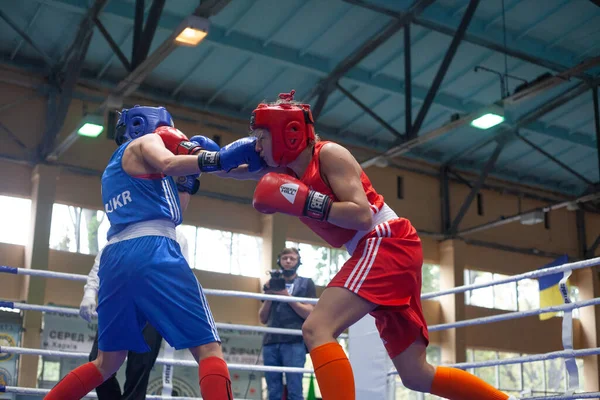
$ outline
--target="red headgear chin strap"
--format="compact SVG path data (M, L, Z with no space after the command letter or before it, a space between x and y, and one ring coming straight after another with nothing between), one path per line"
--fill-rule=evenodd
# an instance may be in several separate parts
M272 139L272 152L273 160L281 166L287 165L296 159L303 150L308 146L309 142L315 140L314 122L309 104L303 104L293 103L294 89L289 93L283 93L279 94L280 101L273 104L260 103L253 112L251 119L251 130L262 128L270 131Z

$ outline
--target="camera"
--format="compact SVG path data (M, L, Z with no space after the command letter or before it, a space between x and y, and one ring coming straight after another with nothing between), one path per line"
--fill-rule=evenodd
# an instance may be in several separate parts
M285 279L284 279L281 271L279 270L271 270L273 271L269 271L271 278L268 283L268 288L266 284L263 287L263 291L269 290L276 291L280 291L285 289L286 287Z

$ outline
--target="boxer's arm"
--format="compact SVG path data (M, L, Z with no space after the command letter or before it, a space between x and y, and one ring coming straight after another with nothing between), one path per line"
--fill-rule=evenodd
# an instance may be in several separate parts
M333 202L327 221L333 224L347 229L364 230L370 229L372 225L372 213L360 177L362 170L357 161L347 149L334 143L324 145L320 153L320 159L321 173L339 201Z
M180 191L178 192L179 196L181 209L184 214L185 212L188 207L190 200L191 196L189 193Z
M95 299L99 288L99 279L98 274L99 266L102 250L100 250L96 256L94 263L88 275L86 283L84 287L84 297L87 297Z
M239 180L254 180L258 181L265 175L270 172L282 173L287 174L289 172L287 167L265 167L259 171L254 172L250 172L247 165L242 165L228 172L222 171L210 172L210 174L223 178L227 178Z
M159 172L169 176L183 176L195 174L199 174L200 170L198 164L198 155L175 155L165 147L164 143L160 136L156 135L146 135L136 140L139 144L141 155L144 161Z

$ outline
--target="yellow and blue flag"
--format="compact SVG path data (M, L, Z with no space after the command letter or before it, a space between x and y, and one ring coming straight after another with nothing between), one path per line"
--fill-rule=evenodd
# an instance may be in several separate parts
M543 276L538 278L539 292L540 308L564 304L564 300L558 283L563 279L564 273L562 272ZM543 269L562 265L568 262L568 256L564 255L539 269ZM546 320L558 315L557 311L548 313L539 314L540 320ZM569 293L570 288L567 280L567 293Z

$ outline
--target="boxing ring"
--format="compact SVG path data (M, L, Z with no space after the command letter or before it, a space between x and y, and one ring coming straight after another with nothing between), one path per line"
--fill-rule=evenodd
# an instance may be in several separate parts
M471 362L445 365L463 369L479 368L563 358L568 377L567 391L560 395L544 397L524 397L531 400L546 398L560 400L600 398L600 392L580 392L580 384L575 357L580 357L600 354L600 348L573 350L572 319L572 311L579 308L600 305L600 298L572 302L567 293L566 284L568 278L574 270L600 265L600 257L591 259L533 271L489 282L467 285L422 295L422 299L432 299L478 289L515 282L525 279L534 279L547 275L562 273L563 277L559 283L565 304L531 310L504 313L497 315L455 322L429 326L429 331L432 332L522 318L550 312L563 312L562 323L562 338L563 350L548 353L479 362ZM315 304L318 299L261 294L226 290L204 289L206 296L222 296L286 302L303 302ZM80 359L87 360L88 353L1 346L0 353L19 355L31 355ZM74 274L0 266L0 273L25 275L85 282L88 276ZM79 315L79 309L4 301L0 298L0 307L25 311L29 310L70 315ZM312 369L229 363L229 370L234 371L281 372L312 374ZM233 330L294 335L301 335L301 330L274 328L222 323L216 323L218 330ZM0 385L0 392L44 396L50 389L28 388ZM396 371L383 370L383 375L387 377L387 400L394 400ZM158 358L155 364L177 366L198 367L195 361ZM353 336L351 327L349 334L343 334L340 338L349 339L350 346L350 361L360 356L353 357L353 340L360 340L361 335ZM168 399L189 400L197 398L148 395L147 399ZM361 382L357 378L357 399L361 400L360 393ZM372 349L367 349L366 357L372 357ZM95 393L91 392L87 397L96 398ZM365 347L363 342L360 347Z

